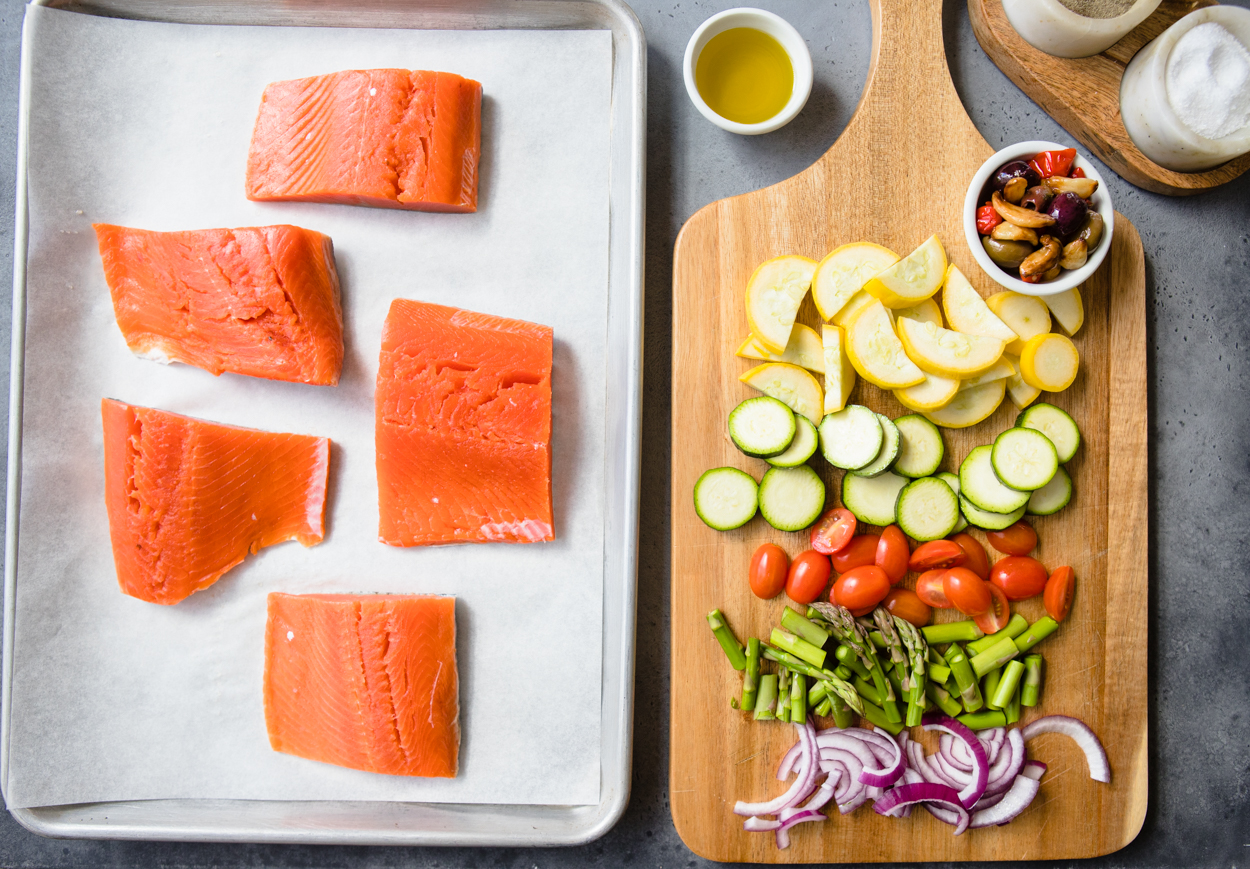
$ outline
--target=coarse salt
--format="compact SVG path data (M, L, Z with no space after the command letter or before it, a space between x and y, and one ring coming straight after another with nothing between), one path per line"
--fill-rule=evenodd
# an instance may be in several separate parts
M1220 139L1237 132L1250 125L1250 51L1226 28L1215 22L1207 22L1193 27L1178 39L1167 60L1166 83L1168 101L1182 122L1195 133L1207 139Z

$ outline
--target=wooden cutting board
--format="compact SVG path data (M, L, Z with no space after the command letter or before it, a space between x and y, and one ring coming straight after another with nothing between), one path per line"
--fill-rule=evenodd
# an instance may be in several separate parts
M673 306L671 804L676 828L697 854L717 861L836 862L1057 859L1089 857L1115 851L1136 837L1147 805L1147 444L1144 263L1140 240L1131 223L1118 214L1107 262L1085 286L1086 323L1074 340L1082 356L1082 371L1069 391L1042 397L1070 411L1082 429L1085 443L1069 465L1077 493L1065 511L1033 521L1041 541L1036 555L1051 568L1070 563L1079 578L1073 611L1061 629L1038 648L1049 664L1042 705L1021 720L1055 712L1077 716L1096 729L1108 751L1114 778L1109 786L1090 781L1081 752L1064 737L1050 733L1029 743L1030 755L1051 764L1037 799L1025 813L1005 827L968 831L960 837L921 809L907 819L880 818L866 805L852 814L795 828L790 849L778 852L771 834L746 834L731 808L736 800L766 800L785 790L773 775L782 754L797 738L792 725L754 721L729 706L742 685L706 625L705 613L719 606L740 638L769 635L788 599L757 600L746 586L749 558L760 542L778 542L792 557L808 547L807 534L777 532L758 516L739 530L721 533L702 525L692 506L692 486L705 469L732 464L759 479L767 465L739 454L726 434L727 412L754 392L737 380L753 363L733 355L748 330L742 302L745 284L757 263L790 252L818 259L840 244L867 239L905 255L935 231L952 259L985 296L998 289L972 260L959 222L965 187L992 150L969 120L949 78L942 41L941 0L872 0L873 56L864 96L844 134L814 166L775 186L711 204L689 219L675 245ZM947 470L1013 423L1017 411L1007 400L990 419L967 430L944 430ZM861 381L851 399L894 417L909 413L891 395ZM841 477L816 455L812 462L829 485L829 505L837 503ZM1045 613L1038 598L1014 606L1031 621ZM800 313L801 321L817 327L820 321L809 297Z

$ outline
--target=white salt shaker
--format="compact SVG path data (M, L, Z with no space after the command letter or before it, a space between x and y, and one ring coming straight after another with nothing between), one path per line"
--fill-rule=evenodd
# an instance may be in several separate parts
M1235 89L1241 71L1239 59L1226 51L1218 63L1203 69L1201 52L1192 51L1175 59L1190 66L1190 70L1173 70L1173 80L1187 78L1192 88L1196 75L1207 77L1216 89L1206 94L1192 94L1181 108L1193 125L1185 123L1173 100L1184 99L1184 92L1169 96L1168 68L1178 42L1199 25L1213 22L1221 26L1250 53L1250 10L1228 5L1217 5L1198 10L1184 17L1136 54L1127 67L1121 83L1120 108L1125 127L1136 146L1155 163L1174 171L1193 172L1209 169L1250 151L1250 124L1216 138L1209 138L1194 129L1217 129L1219 121L1235 121L1238 103L1232 90L1226 95L1216 87L1221 83ZM1207 96L1206 100L1193 100L1192 96ZM1250 83L1241 83L1242 88L1250 88ZM1209 36L1206 31L1193 36ZM1215 108L1214 115L1204 108Z
M1162 0L1137 0L1122 14L1107 18L1088 17L1070 9L1057 0L1002 0L1005 14L1014 29L1032 46L1054 56L1069 58L1085 57L1099 54L1117 42L1154 12Z

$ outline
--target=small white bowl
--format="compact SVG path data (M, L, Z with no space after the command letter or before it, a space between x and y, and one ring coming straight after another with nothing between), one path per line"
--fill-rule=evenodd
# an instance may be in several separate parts
M771 132L790 122L801 110L809 97L813 80L813 71L810 53L803 38L793 26L772 12L754 8L734 8L716 14L704 21L696 30L687 45L684 57L684 81L690 99L702 115L716 125L730 132L745 135L756 135ZM722 117L710 108L699 93L695 80L695 70L699 56L706 45L712 38L727 30L741 27L751 28L767 34L779 42L789 57L793 68L794 82L790 99L780 112L767 120L753 124L738 123Z
M1024 40L1036 48L1054 56L1066 58L1081 58L1099 54L1117 42L1153 13L1160 4L1160 0L1139 0L1126 12L1114 18L1089 18L1070 10L1058 0L1002 0L1003 10L1009 22Z
M1114 229L1114 210L1105 181L1094 166L1078 152L1073 165L1082 169L1087 177L1098 181L1098 187L1092 198L1093 205L1104 221L1103 237L1082 268L1074 270L1064 270L1056 280L1040 283L1027 283L1013 276L992 261L982 245L980 235L976 227L976 212L981 203L981 194L993 173L1006 163L1021 159L1027 162L1039 152L1064 149L1070 146L1044 141L1030 141L1012 145L997 152L985 162L973 177L967 191L964 204L963 221L966 239L974 258L988 276L1003 287L1022 294L1036 296L1048 296L1067 291L1084 283L1099 267L1109 251Z

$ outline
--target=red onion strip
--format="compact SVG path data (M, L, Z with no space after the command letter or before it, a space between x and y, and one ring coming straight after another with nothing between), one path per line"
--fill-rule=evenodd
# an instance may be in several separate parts
M1110 783L1111 773L1106 753L1096 734L1086 725L1078 719L1068 716L1052 715L1037 719L1023 728L1022 736L1026 742L1043 733L1061 733L1073 739L1085 754L1090 777L1095 780L1105 783Z
M1024 776L1017 776L1010 788L996 805L974 812L970 821L970 827L976 828L1007 823L1015 818L1033 801L1040 787L1040 782Z

